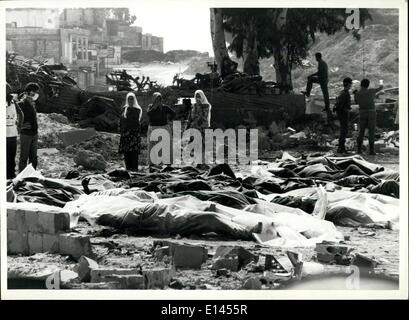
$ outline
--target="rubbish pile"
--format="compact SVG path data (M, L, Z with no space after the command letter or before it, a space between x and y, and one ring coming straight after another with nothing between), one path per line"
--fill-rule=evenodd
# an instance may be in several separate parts
M60 95L61 90L66 87L77 87L76 81L69 77L67 69L63 64L55 65L46 65L47 61L40 61L33 59L26 59L23 57L16 54L6 52L6 80L11 85L13 92L21 93L28 82L35 82L39 84L41 93L38 105L38 111L43 112L47 111L47 105L58 99Z

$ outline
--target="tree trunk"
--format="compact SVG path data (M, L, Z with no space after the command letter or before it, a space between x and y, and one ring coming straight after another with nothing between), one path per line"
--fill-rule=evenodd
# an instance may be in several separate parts
M292 88L291 64L290 63L286 48L277 46L274 49L274 66L276 74L276 82L282 86L289 89Z
M210 8L210 17L211 35L214 54L214 57L216 61L218 71L221 72L221 68L223 60L228 59L229 62L231 62L228 52L226 44L223 23L222 9L216 8Z
M243 54L244 61L243 72L249 75L260 75L259 60L257 46L257 42L255 39L250 47L246 40L244 43Z
M274 47L274 65L276 76L276 82L286 88L292 89L292 75L291 77L292 66L288 54L284 36L280 41L279 45ZM281 32L281 30L285 27L286 23L287 15L287 10L286 8L277 12L276 20L276 24L277 32Z
M243 72L249 75L260 75L259 63L258 48L256 28L254 19L251 19L249 24L247 36L244 40L243 47L243 59L244 61Z

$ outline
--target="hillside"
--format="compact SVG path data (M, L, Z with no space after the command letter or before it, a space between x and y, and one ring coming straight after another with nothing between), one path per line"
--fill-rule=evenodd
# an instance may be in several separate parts
M343 78L347 76L360 81L364 76L363 68L366 76L374 83L379 81L379 79L383 79L386 86L398 86L398 75L399 65L398 60L399 52L398 47L399 43L398 22L398 14L397 10L387 10L375 9L370 11L372 16L373 20L367 23L361 34L361 40L356 40L350 32L341 31L332 36L328 36L324 34L317 34L315 43L311 43L310 54L306 59L313 65L307 68L303 67L298 67L293 70L293 84L296 91L304 88L307 75L314 72L316 68L316 62L314 58L314 52L321 52L330 69L330 82L334 85L342 81ZM260 60L261 74L265 80L275 80L275 72L273 66L274 58ZM209 72L206 63L210 59L195 58L190 63L188 68L185 73L190 74L194 74L198 72ZM242 60L232 58L239 63L239 70L242 66Z

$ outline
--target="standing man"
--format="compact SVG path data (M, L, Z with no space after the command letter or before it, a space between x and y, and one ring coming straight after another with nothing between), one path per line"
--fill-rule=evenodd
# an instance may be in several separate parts
M366 128L368 128L369 136L370 155L376 155L374 146L376 122L376 114L375 103L374 101L379 91L383 90L383 85L381 85L377 88L373 88L369 89L370 81L367 79L363 79L361 82L361 87L359 91L356 90L354 93L355 101L359 106L359 134L357 139L357 143L358 153L362 153L362 146L363 140L365 133Z
M37 154L38 132L37 113L35 104L39 97L39 93L40 87L35 83L27 83L22 99L17 103L23 113L24 117L21 127L20 134L20 152L19 171L21 172L27 165L28 160L36 170L37 166Z
M323 94L325 105L324 111L326 111L329 116L331 115L330 111L330 107L328 87L328 67L326 62L322 59L322 55L319 52L314 55L318 63L318 68L317 72L308 76L307 80L307 84L306 91L301 91L305 96L309 97L311 92L313 82L314 83L319 83Z
M348 134L349 112L351 108L351 99L349 91L352 85L352 79L348 77L343 80L343 84L344 88L341 92L339 96L337 97L335 106L334 110L336 113L340 123L340 130L339 143L337 152L346 154L347 152L345 148L345 144L346 138Z
M6 114L6 135L7 139L6 148L7 160L6 158L7 174L7 179L14 179L16 175L15 172L16 163L15 160L17 148L17 139L19 127L22 120L22 114L20 109L15 103L12 93L10 85L6 83L6 101L7 105Z

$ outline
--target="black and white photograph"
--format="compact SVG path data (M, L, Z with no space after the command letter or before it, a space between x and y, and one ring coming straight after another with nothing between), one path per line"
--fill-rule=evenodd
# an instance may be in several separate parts
M272 299L283 296L291 299L305 291L305 299L341 297L352 298L374 294L378 298L408 298L408 277L407 120L407 1L384 2L318 1L255 1L148 1L91 2L1 1L2 88L0 97L7 103L1 117L2 141L1 238L2 294L5 299L26 299L108 297L200 299ZM231 305L221 313L245 315L246 305ZM169 305L161 315L176 314L180 311Z

